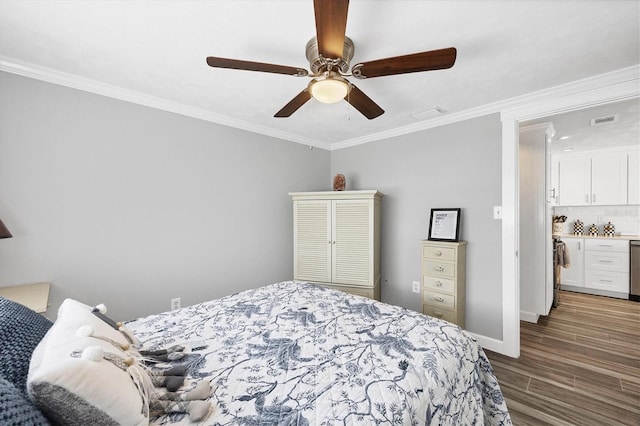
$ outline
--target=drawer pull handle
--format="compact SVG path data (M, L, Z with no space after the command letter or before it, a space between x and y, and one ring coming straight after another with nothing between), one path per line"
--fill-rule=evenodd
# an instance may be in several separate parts
M612 245L608 244L599 244L600 247L613 247Z
M611 283L614 281L605 279L600 279L599 281L602 282Z
M599 260L600 263L611 263L614 261L608 260Z
M443 282L439 281L436 281L435 284L437 287L441 287L443 286Z
M438 318L442 318L443 314L439 312L434 312L433 316Z
M434 267L434 270L440 272L444 271L444 268L440 266L436 267Z
M434 297L434 300L438 302L444 302L444 298L440 297Z
M442 251L438 251L440 250L434 252L436 253L433 253L437 256L441 256L443 254Z

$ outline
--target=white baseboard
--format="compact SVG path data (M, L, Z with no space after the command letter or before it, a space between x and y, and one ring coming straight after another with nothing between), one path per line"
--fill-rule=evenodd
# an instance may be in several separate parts
M520 310L520 320L532 323L537 323L540 315L530 312Z
M565 285L561 285L561 290L564 290L574 292L604 296L623 299L629 299L629 293L623 293L597 289L581 287L577 287ZM558 301L561 303L561 300Z

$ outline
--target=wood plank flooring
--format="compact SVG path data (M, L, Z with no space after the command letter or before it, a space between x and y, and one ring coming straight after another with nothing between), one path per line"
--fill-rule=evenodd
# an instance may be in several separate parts
M640 426L640 303L612 298L561 291L559 297L559 306L552 309L549 316L540 318L537 324L521 322L521 355L518 360L486 350L491 362L510 411L514 425L520 426L549 425L633 425Z

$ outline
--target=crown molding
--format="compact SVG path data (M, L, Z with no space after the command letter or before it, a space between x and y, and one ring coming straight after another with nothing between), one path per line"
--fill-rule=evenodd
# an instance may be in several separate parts
M330 150L330 144L317 140L259 125L243 120L239 120L198 108L156 97L67 73L15 60L0 55L0 70L10 73L80 90L136 104L214 123L247 131L323 149Z
M445 115L421 122L338 142L330 143L298 135L226 116L190 106L70 74L0 56L0 70L11 73L108 97L214 123L297 143L332 151L400 136L500 112L505 117L526 115L530 118L536 118L536 108L540 109L540 114L548 114L549 109L563 110L562 98L573 97L581 93L590 94L599 91L619 90L619 95L615 98L621 100L639 96L640 64L580 80L458 112Z
M519 96L510 98L459 112L445 115L421 122L332 144L330 149L335 150L354 146L375 141L404 135L424 130L496 113L521 115L523 110L530 109L530 119L548 115L548 110L555 104L558 111L562 110L562 98L578 95L582 93L591 95L595 92L602 91L619 90L620 94L617 98L621 100L640 96L640 86L638 82L640 78L640 64L603 74L594 76ZM534 112L535 107L539 109L541 115L535 117ZM571 110L568 106L565 110Z

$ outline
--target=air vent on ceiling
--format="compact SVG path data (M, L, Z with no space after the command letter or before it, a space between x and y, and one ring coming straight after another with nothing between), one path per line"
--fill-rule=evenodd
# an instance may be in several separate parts
M619 115L616 114L614 115L605 116L593 118L591 120L591 126L596 126L606 124L613 123L618 121Z
M432 118L440 116L446 112L445 110L437 106L435 106L430 109L423 111L411 114L412 118L421 120L423 119Z

